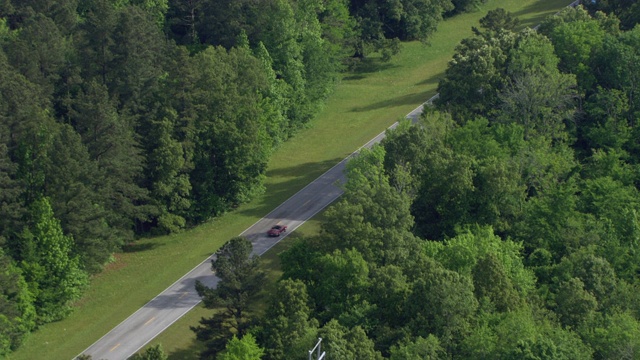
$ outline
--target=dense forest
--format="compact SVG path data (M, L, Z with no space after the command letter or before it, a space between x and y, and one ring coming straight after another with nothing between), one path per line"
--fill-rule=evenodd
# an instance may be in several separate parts
M19 346L25 335L40 325L65 317L86 286L90 275L98 273L122 247L140 237L175 232L221 215L262 192L265 169L272 150L309 122L331 90L339 73L357 66L365 58L377 52L385 60L400 50L400 40L428 41L442 17L471 9L483 0L401 0L395 1L325 0L1 0L0 5L0 357Z
M248 311L246 300L258 294L263 276L245 238L235 238L219 251L213 267L221 279L218 289L198 288L208 308L223 308L194 329L206 346L202 359L305 359L320 337L328 359L629 359L640 359L640 150L638 143L640 136L640 25L640 6L623 1L596 2L585 8L569 8L543 22L538 29L515 30L519 21L503 9L491 10L471 37L460 43L439 86L440 97L415 125L407 120L388 132L381 145L363 151L348 164L344 196L326 211L319 235L299 239L281 255L283 273L264 314Z

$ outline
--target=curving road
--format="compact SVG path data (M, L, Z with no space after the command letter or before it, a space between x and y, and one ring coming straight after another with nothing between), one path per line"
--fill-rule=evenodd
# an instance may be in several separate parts
M197 279L209 287L215 287L219 279L212 272L209 257L93 344L81 354L91 355L95 359L121 360L133 355L155 337L197 305L201 300L194 288ZM252 242L254 255L262 255L288 234L340 197L343 192L339 184L345 181L344 170L346 162L361 149L357 151L337 164L276 208L241 234ZM276 223L288 226L289 231L279 238L266 237L267 230ZM423 104L406 116L415 122L422 112ZM362 147L369 148L383 139L386 133L384 131ZM397 121L390 128L397 126ZM431 102L437 95L427 101Z

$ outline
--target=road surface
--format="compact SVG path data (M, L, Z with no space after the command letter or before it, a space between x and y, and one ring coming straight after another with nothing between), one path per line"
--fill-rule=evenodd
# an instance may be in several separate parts
M93 359L121 360L129 357L138 351L155 337L197 305L201 300L194 288L197 279L209 287L215 287L219 279L211 271L211 257L209 257L89 347L82 354L91 355ZM241 234L252 242L254 255L262 255L290 233L342 195L340 184L345 181L344 170L347 161L359 151L359 150L337 164L311 183L276 208ZM265 234L275 224L287 225L289 230L280 237L272 238ZM417 120L422 111L422 104L406 116L414 121ZM385 135L384 131L362 147L369 148L383 139ZM395 123L389 128L394 128L399 123Z

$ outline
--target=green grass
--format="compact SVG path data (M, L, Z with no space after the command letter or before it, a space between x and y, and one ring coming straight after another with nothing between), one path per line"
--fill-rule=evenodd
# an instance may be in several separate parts
M106 271L93 278L90 287L71 315L65 320L44 326L30 336L19 350L11 355L11 359L71 359L220 247L225 241L241 232L298 190L433 95L456 45L462 39L471 35L470 27L491 8L502 7L517 14L526 26L536 25L545 16L568 4L570 0L491 0L481 11L459 16L442 23L429 46L418 43L404 43L402 52L386 65L371 60L359 72L347 74L328 100L324 109L312 122L308 128L300 131L293 139L282 145L272 157L267 174L266 194L228 214L196 228L174 235L141 240L126 252L116 255L116 261L107 267ZM197 324L198 319L209 312L198 306L152 342L161 343L174 359L195 359L198 347L188 326ZM289 245L287 240L264 255L265 267L270 271L270 279L277 279L279 266L276 254ZM317 231L317 221L301 228L298 232L311 234Z

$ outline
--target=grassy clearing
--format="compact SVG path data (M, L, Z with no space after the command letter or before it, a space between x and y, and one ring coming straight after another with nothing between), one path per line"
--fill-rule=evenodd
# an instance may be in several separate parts
M305 185L433 95L457 43L471 34L470 28L491 8L502 7L518 15L526 26L535 25L545 16L568 4L570 0L491 0L481 11L459 16L442 23L429 46L418 43L404 44L402 52L389 63L381 64L373 60L356 73L347 74L327 102L325 108L307 129L303 129L292 139L281 146L271 159L266 182L266 194L228 214L209 223L179 234L142 240L125 252L116 255L116 261L107 267L106 271L92 279L92 285L71 316L62 321L44 326L29 337L25 343L11 358L17 360L46 359L71 359L217 249L228 239L238 234ZM205 309L197 307L156 339L153 343L162 343L173 359L194 359L198 349L189 326L195 325L201 316L208 316ZM288 245L286 240L268 252L263 259L272 279L278 276L277 254ZM318 222L313 222L296 231L310 235L316 231Z

